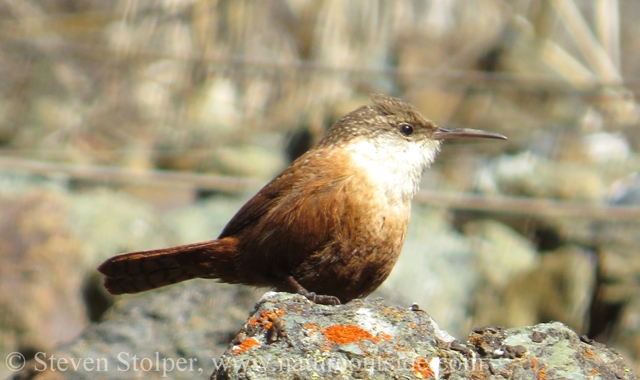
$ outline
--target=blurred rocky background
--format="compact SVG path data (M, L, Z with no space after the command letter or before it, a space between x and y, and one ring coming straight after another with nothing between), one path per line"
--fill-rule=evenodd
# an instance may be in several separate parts
M446 330L460 339L482 325L522 326L560 320L579 333L618 349L636 371L640 370L640 110L634 96L640 84L640 3L632 0L399 1L217 0L0 0L0 357L17 350L28 358L75 338L89 324L101 320L115 302L122 309L147 297L109 297L94 268L106 258L124 252L213 239L246 199L318 139L334 120L365 103L372 92L403 97L440 125L473 127L504 133L510 141L448 142L436 164L425 174L421 192L417 195L403 256L381 292L405 307L416 301ZM224 336L219 345L225 348L251 311L249 307ZM12 373L1 363L1 378Z

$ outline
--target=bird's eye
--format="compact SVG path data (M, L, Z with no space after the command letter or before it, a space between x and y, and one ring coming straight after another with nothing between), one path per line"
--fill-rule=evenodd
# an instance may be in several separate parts
M414 129L411 125L407 124L402 124L399 126L399 130L401 134L405 136L409 136L413 134L414 130Z

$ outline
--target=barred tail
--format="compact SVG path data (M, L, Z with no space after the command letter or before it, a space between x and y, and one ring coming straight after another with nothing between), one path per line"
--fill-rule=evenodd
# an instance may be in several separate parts
M98 271L106 276L104 284L106 289L112 294L137 293L149 290L195 278L217 278L224 282L235 283L239 282L236 264L238 254L237 249L237 241L231 237L211 241L155 250L127 253L110 258L98 267Z

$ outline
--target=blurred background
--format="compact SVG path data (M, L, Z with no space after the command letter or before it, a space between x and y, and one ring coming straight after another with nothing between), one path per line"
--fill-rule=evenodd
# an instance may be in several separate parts
M640 2L629 0L443 0L437 1L283 0L261 1L237 0L0 0L0 353L46 351L77 336L88 324L98 321L114 302L102 289L95 267L113 254L213 239L244 201L315 142L335 120L369 101L369 93L381 93L404 98L441 126L463 126L505 133L510 141L448 141L435 165L425 173L420 193L416 197L409 234L400 261L380 293L407 306L416 301L457 338L464 340L473 327L487 325L522 326L559 319L583 335L616 348L640 370L640 110L634 96L640 85Z

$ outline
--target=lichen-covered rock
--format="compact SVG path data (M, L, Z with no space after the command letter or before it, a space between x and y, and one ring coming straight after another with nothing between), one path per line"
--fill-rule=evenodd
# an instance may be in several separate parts
M439 327L430 316L416 305L405 308L386 305L381 299L367 300L356 300L345 305L333 306L315 305L302 296L283 293L267 293L258 304L256 309L217 364L211 379L348 379L357 378L378 379L399 378L466 379L470 378L493 379L544 379L567 378L637 379L618 353L599 344L580 338L573 330L558 322L515 329L491 327L475 329L464 346Z
M259 293L245 286L217 284L213 281L193 281L139 295L129 296L121 300L106 314L103 322L90 325L76 339L49 350L39 352L18 371L22 365L17 358L11 359L10 364L14 373L13 379L36 379L41 380L80 379L184 379L205 378L215 367L215 360L223 353L226 346L247 316L247 312L259 297Z
M471 328L469 313L474 300L474 295L482 280L482 276L479 272L479 253L473 249L471 242L450 225L449 215L441 211L414 205L411 216L411 221L402 253L389 277L383 285L402 295L411 302L416 302L421 305L435 305L429 309L435 319L441 323L442 327L457 337L464 336ZM386 294L385 299L389 300Z

